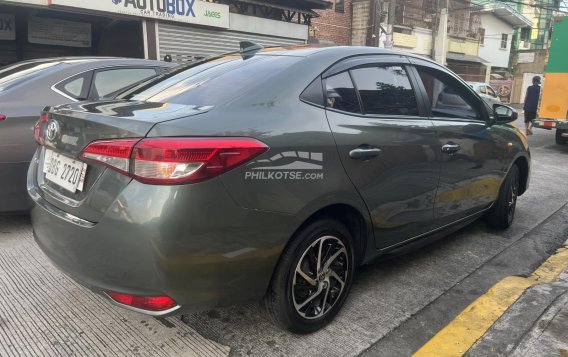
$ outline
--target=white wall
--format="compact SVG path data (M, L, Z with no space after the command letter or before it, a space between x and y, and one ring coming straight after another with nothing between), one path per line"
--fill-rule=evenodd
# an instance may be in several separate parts
M46 0L0 0L0 4L6 2L10 3L11 2L28 4L35 5L48 5L48 1Z
M306 25L290 22L286 22L238 14L234 13L230 13L230 30L242 32L253 33L274 36L306 40L308 39L308 26Z
M485 37L484 44L479 47L479 57L480 57L489 62L492 67L503 67L507 68L509 64L509 57L510 55L513 30L512 26L501 20L492 13L486 13L481 15L481 27L485 29ZM506 49L500 49L502 33L508 34L507 47Z

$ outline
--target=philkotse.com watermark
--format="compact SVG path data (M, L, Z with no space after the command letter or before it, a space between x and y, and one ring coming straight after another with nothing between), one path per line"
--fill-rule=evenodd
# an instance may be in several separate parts
M320 180L324 178L323 167L323 153L319 152L291 151L286 151L275 155L267 159L263 159L254 161L249 164L245 173L245 180Z

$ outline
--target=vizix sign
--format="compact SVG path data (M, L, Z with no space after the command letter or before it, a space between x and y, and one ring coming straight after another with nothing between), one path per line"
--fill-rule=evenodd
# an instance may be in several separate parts
M229 6L227 5L207 2L199 0L89 0L51 0L49 5L55 5L73 7L113 13L158 19L164 20L197 24L216 27L229 28Z

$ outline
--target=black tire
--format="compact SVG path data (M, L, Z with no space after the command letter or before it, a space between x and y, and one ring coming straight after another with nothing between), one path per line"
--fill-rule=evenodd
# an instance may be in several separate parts
M562 137L562 134L568 132L568 130L562 129L556 129L556 134L555 136L556 140L556 144L561 145L566 145L568 142L568 138Z
M500 189L498 197L491 210L487 215L487 222L492 228L499 229L505 229L509 227L513 221L515 212L519 189L519 168L515 163L510 169Z
M354 263L353 240L348 230L340 223L331 219L320 219L309 224L296 234L284 252L275 271L270 287L263 301L264 308L269 318L277 325L294 333L303 334L314 332L325 326L335 317L345 301L351 287L354 274ZM320 271L316 273L317 267L317 258L316 253L321 249L320 258ZM343 278L343 285L339 282ZM301 270L300 274L297 269Z

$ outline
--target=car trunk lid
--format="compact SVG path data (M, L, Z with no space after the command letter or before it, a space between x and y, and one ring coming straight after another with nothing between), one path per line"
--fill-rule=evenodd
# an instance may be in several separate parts
M41 194L46 201L67 212L88 221L97 222L114 200L131 180L131 178L103 165L90 162L86 163L79 157L84 148L94 141L130 138L143 138L155 124L207 112L212 107L202 107L165 103L114 100L110 101L87 103L78 103L62 106L45 108L44 120L39 129L43 134L43 145L40 151L38 165L36 169L36 178ZM85 165L84 172L73 173L66 164L78 170ZM49 170L51 160L57 167L55 172ZM74 188L72 182L83 181ZM73 175L79 175L74 180ZM57 177L66 179L61 181Z

